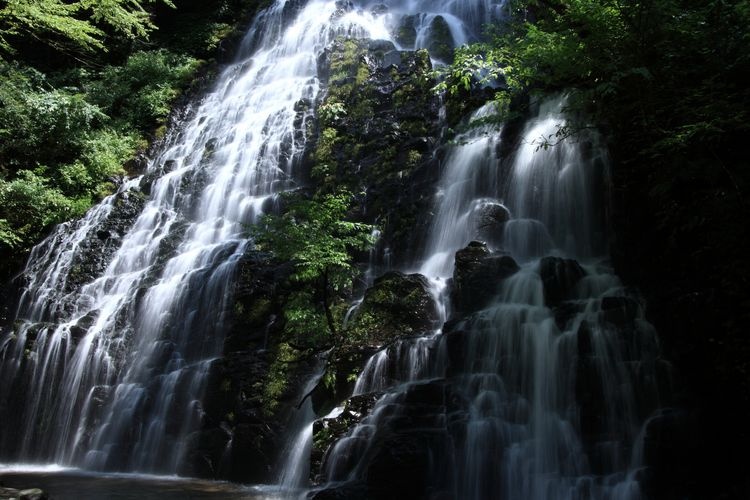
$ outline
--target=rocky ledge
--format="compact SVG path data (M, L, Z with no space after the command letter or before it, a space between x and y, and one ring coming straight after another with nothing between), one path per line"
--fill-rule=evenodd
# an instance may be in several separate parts
M2 487L0 487L0 500L46 500L50 497L42 490L37 488L23 489L17 489Z

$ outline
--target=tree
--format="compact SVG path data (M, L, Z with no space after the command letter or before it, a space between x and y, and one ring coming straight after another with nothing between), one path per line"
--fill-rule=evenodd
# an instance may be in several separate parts
M366 250L373 244L371 225L347 221L346 216L352 201L351 193L343 191L334 194L330 194L304 199L297 195L287 195L288 208L283 215L266 215L261 222L253 231L257 245L272 252L279 259L292 261L296 267L291 279L301 284L311 286L322 302L328 330L335 337L339 334L331 309L332 297L343 290L351 281L356 272L353 261L353 251ZM292 298L287 309L287 320L293 323L292 327L309 327L312 313L309 309L310 290L304 290Z
M29 37L63 51L73 50L85 52L106 51L104 40L108 31L128 39L145 38L155 27L143 5L161 1L168 5L173 6L171 0L79 0L75 1L55 0L8 0L5 6L0 9L0 52L14 53L12 39L16 37Z

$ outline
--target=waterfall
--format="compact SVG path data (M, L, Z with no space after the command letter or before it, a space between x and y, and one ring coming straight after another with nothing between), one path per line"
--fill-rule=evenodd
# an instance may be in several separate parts
M606 261L605 242L607 155L594 132L582 131L574 137L555 138L555 133L565 126L564 96L546 100L526 123L513 158L497 158L501 129L494 125L477 125L458 138L442 166L426 253L417 268L439 286L454 273L454 253L473 239L482 239L502 255L510 255L521 264L517 272L502 280L490 304L461 316L442 334L399 341L372 356L356 383L355 394L385 392L368 415L330 449L323 471L329 485L366 482L375 473L370 464L382 460L384 447L413 443L425 457L426 477L413 476L414 493L430 490L442 498L481 499L642 499L639 477L643 467L642 438L648 416L659 408L668 382L658 373L663 369L655 331L645 320L639 301L624 288ZM477 110L471 120L478 120L492 113L491 104ZM430 393L433 406L426 405L424 394Z
M460 40L474 39L482 23L492 16L497 2L392 2L393 10L376 8L384 2L277 1L257 16L241 45L237 60L222 71L213 90L194 105L186 120L170 131L164 145L150 162L145 175L129 181L79 221L62 225L33 251L23 275L25 281L13 331L3 335L0 347L2 437L3 460L53 462L98 469L168 473L180 470L187 439L202 420L201 400L210 366L222 353L226 316L236 265L250 244L245 228L271 207L278 193L297 187L311 111L321 89L317 74L317 58L336 36L387 38L406 11L433 16L443 12L452 33ZM117 236L102 230L113 219L113 207L131 203L139 213ZM100 267L85 275L90 250L86 242L96 237L109 238L114 251L100 255ZM426 30L424 16L410 22L419 33ZM471 23L456 23L460 15L471 17Z
M234 278L239 260L251 245L246 228L271 208L279 194L299 186L311 111L323 88L317 73L318 57L337 36L388 39L401 49L432 48L439 31L454 45L477 40L483 24L501 16L505 3L491 0L396 0L388 1L276 0L252 23L235 62L222 71L214 87L170 133L142 176L128 181L80 220L62 225L34 250L23 274L24 284L13 328L0 338L0 446L4 460L66 464L90 469L174 473L183 468L189 437L200 425L206 381L213 363L221 356ZM330 450L322 471L329 483L366 481L375 444L396 435L419 436L429 450L429 488L437 498L486 499L639 499L643 425L661 402L658 342L637 298L624 288L607 263L605 231L607 154L594 132L585 132L545 147L566 122L563 97L544 102L522 130L520 144L512 158L499 158L501 130L492 124L476 125L457 138L443 161L425 253L409 267L429 277L442 321L457 313L449 302L447 280L454 276L455 253L477 238L520 264L517 272L499 281L488 303L458 318L445 330L392 343L369 359L355 386L354 394L384 393L370 413ZM313 409L305 400L293 423L279 480L287 490L303 485ZM108 250L93 260L89 240L106 240ZM123 205L136 212L132 220L114 220ZM477 124L494 112L490 104L473 114ZM105 229L116 222L119 232Z

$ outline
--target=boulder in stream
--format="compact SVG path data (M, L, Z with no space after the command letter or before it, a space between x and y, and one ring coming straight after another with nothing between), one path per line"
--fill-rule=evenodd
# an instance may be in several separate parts
M485 243L474 241L466 247L456 252L453 285L451 292L452 303L457 314L468 314L479 310L486 306L493 298L503 280L516 273L520 268L513 258L502 252L491 252Z

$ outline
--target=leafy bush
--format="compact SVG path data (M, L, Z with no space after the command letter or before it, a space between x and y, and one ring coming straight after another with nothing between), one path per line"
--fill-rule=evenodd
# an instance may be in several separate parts
M48 180L32 171L24 170L11 182L0 180L0 220L4 221L0 227L0 243L9 246L25 245L29 246L42 237L47 230L54 224L82 215L89 205L89 199L72 199L67 197L57 189L49 186Z
M0 163L12 169L52 163L78 154L89 133L108 119L99 107L86 101L85 96L72 90L50 88L42 74L36 71L0 61Z
M101 73L99 79L91 83L88 88L91 101L97 104L123 128L135 128L148 133L154 126L164 122L170 112L173 101L190 81L200 61L185 55L172 53L166 50L161 50L137 52L130 56L123 66L108 66Z

